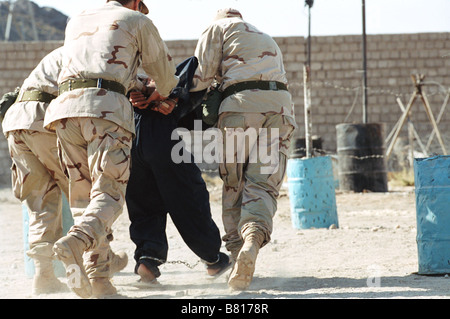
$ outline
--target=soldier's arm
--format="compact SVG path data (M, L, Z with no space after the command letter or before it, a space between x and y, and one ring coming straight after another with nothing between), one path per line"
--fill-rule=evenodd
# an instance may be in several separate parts
M158 93L163 97L168 97L173 89L178 83L178 78L175 74L176 70L174 62L165 43L161 38L157 29L149 19L144 20L137 39L140 46L140 49L142 61L142 67L149 77L153 79L156 84Z
M217 75L220 75L220 70L222 61L223 31L218 25L213 24L213 25L203 32L197 44L195 51L195 55L199 61L199 65L194 76L193 83L191 90L193 92L201 91L207 89L211 84Z

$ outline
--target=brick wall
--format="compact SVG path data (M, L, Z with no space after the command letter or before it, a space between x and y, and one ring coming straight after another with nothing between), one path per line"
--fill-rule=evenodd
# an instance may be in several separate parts
M386 123L386 137L402 114L396 100L398 96L406 107L414 88L411 78L412 74L421 73L425 75L427 84L425 87L435 118L440 111L446 94L450 88L450 33L422 33L424 34L367 35L368 123ZM312 133L321 137L323 141L322 146L326 151L336 152L336 125L345 122L362 123L361 85L362 81L362 71L361 36L327 36L325 37L312 37L311 45L312 109ZM61 45L61 42L13 43L1 42L0 47L0 94L10 91L21 84L31 71L47 53ZM294 100L299 128L297 136L304 137L303 96L303 64L305 60L305 39L301 37L275 38L283 52L286 70ZM412 108L411 119L421 139L426 142L432 130L431 126L421 102L417 101ZM177 63L193 54L196 41L168 41L168 46ZM9 183L9 173L10 161L4 136L0 134L0 185ZM448 107L441 120L439 128L446 141L446 147L450 151L450 113ZM431 148L437 153L442 153L435 138ZM407 135L405 126L401 136Z

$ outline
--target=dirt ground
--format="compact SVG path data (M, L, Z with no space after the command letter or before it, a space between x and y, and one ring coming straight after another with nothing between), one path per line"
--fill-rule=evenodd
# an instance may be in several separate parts
M204 267L199 260L187 247L170 220L167 229L170 248L168 262L160 268L162 274L159 280L162 286L149 288L137 284L138 276L133 273L134 266L133 259L134 246L128 235L129 220L126 209L115 224L113 249L126 251L130 260L127 267L112 279L120 294L112 298L151 299L300 299L334 298L345 299L393 298L397 299L442 299L450 297L450 278L446 276L418 276L418 258L416 240L416 217L414 188L389 186L389 193L345 193L336 190L339 229L319 229L297 230L292 227L287 185L281 191L278 211L274 219L274 230L271 242L260 251L254 278L249 290L244 292L231 292L225 283L229 272L214 280L208 279ZM78 299L72 292L35 296L31 294L32 279L26 276L24 262L21 205L12 195L10 188L0 189L0 272L0 299ZM210 195L213 217L222 232L221 209L221 184L209 182Z

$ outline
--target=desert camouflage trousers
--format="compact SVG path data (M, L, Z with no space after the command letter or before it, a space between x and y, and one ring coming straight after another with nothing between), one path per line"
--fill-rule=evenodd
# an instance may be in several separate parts
M74 226L68 231L80 238L87 244L88 248L84 255L85 267L89 277L108 277L111 256L110 243L113 223L122 212L125 199L126 186L129 178L130 160L130 154L132 139L132 134L113 122L97 118L68 118L59 121L56 126L56 130L62 165L68 174L69 182L69 201L74 220Z
M26 130L15 130L7 133L8 146L12 160L12 186L14 194L28 209L29 215L29 243L30 247L27 253L30 257L51 257L53 244L62 236L62 195L68 193L67 179L61 168L57 148L57 139L55 134Z
M250 233L255 230L260 231L264 237L263 246L269 242L273 228L273 218L277 208L277 198L285 175L287 157L290 144L290 139L295 127L294 119L277 113L248 113L226 112L220 115L218 125L223 135L223 160L219 165L220 174L223 181L222 214L225 232L223 238L226 248L232 252L240 249L243 243L243 233ZM239 136L239 132L248 133L245 144L237 138L229 138L234 134ZM264 153L270 154L270 162ZM255 133L257 138L251 138Z

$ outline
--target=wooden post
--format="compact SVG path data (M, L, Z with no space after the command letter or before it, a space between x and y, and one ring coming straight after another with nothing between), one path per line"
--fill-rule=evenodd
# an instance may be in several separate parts
M411 97L407 107L403 113L402 117L398 123L394 136L386 152L386 158L389 158L396 141L401 130L407 118L413 104L419 95L424 105L425 110L436 134L442 149L444 155L448 155L442 138L433 115L432 111L425 93L422 89L423 83L425 76L421 74L416 75L411 75L412 80L415 85L415 91Z
M421 97L422 100L424 104L425 110L431 122L437 137L442 149L443 153L443 155L447 155L447 152L442 138L436 122L434 117L425 92L422 92Z
M411 129L414 137L417 141L421 149L425 156L428 156L428 152L424 145L423 144L417 132L414 127L413 123L411 122L410 122L411 126ZM400 98L397 98L397 101L403 113L405 111L405 107L404 107L402 102L401 102ZM408 118L408 121L411 121L409 120Z
M441 119L443 115L449 100L450 96L450 88L445 98L439 114L436 120L436 124L439 124ZM433 130L429 138L427 143L426 148L428 150L430 146L435 134L435 130Z
M386 152L386 158L389 158L397 139L404 124L408 116L409 112L417 97L417 91L415 91L413 95L411 97L406 109L405 110L398 125L393 138Z

